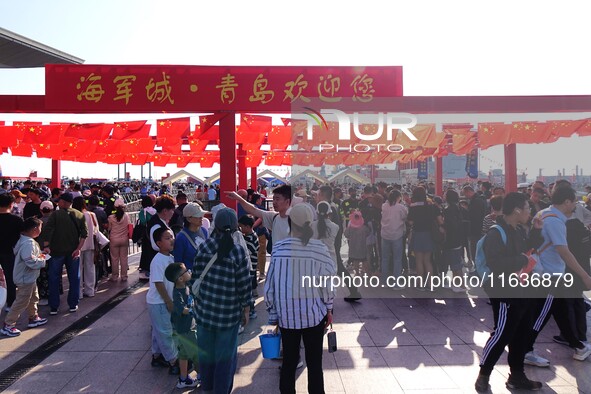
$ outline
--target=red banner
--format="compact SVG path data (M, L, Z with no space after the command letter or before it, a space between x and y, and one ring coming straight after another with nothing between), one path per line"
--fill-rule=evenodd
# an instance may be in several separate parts
M294 102L306 103L311 98L317 98L328 103L370 102L375 98L397 97L402 95L402 67L324 67L190 66L106 65L70 65L52 64L46 66L46 87L45 92L46 108L67 112L107 112L111 113L172 112L211 112L220 111L253 112L289 112Z

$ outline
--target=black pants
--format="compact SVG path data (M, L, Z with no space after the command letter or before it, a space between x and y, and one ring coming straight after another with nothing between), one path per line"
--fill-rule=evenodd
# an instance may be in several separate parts
M7 291L7 295L6 306L10 307L14 301L16 297L16 286L13 279L14 263L15 258L14 254L8 254L2 253L0 256L0 265L2 268L6 281Z
M531 334L532 318L531 307L532 301L529 299L513 299L508 302L501 302L497 299L491 297L491 303L495 320L494 329L483 350L482 359L480 365L480 373L489 376L498 360L504 351L505 346L509 346L508 362L512 375L524 375L524 357L527 351L528 338Z
M320 324L314 327L303 329L292 329L280 328L283 348L283 362L280 375L280 392L283 394L295 394L296 367L299 360L300 343L303 338L305 352L306 364L308 371L308 392L313 393L324 394L324 387L322 363L322 354L323 348L324 330L326 323L325 317Z
M545 326L553 314L562 336L569 342L569 346L575 348L581 348L584 346L581 342L576 334L574 329L569 320L569 314L567 300L569 299L559 297L549 294L546 298L536 299L534 302L533 314L534 312L534 324L532 328L532 333L528 347L528 351L532 351L538 335Z
M584 299L580 296L577 298L569 298L564 300L567 307L567 318L571 328L572 328L575 335L579 341L587 341L587 328L586 313L587 313ZM561 335L564 339L566 337L561 331Z

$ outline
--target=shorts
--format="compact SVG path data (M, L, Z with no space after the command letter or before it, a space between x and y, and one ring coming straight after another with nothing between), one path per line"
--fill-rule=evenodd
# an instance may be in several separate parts
M409 249L416 252L432 252L434 249L434 244L430 232L426 231L424 232L413 232L411 239L411 245L409 245Z
M198 360L197 345L197 338L196 331L189 331L185 333L180 333L174 332L173 337L174 341L178 348L178 359L185 360L192 360L195 364Z

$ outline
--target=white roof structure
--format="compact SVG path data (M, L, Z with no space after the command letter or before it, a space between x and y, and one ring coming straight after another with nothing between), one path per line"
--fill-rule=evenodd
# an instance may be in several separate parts
M301 172L293 175L289 178L291 183L293 184L298 182L302 178L307 178L309 177L321 182L322 183L328 183L329 181L328 179L322 176L317 172L309 169L308 169Z
M282 177L275 173L267 169L257 174L257 180L262 180L266 182L267 183L272 183L274 179L283 183L283 184L287 184L289 183L287 179ZM271 181L270 181L265 178L271 178Z
M330 182L341 183L348 177L360 184L371 184L371 180L364 176L349 168L342 170L332 176L327 180Z
M164 179L163 182L165 184L170 184L184 178L192 178L198 181L199 183L203 184L206 182L199 177L188 172L184 170L181 170Z

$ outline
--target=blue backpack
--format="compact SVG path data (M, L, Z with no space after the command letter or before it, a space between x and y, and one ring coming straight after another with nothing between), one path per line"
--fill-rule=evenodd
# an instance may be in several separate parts
M477 243L476 248L475 261L475 265L478 276L482 281L483 284L488 278L491 271L486 261L486 257L484 251L484 243L485 239L488 234L488 231ZM505 232L501 226L497 225L490 226L489 232L493 228L500 232L503 244L506 245L507 243L507 237Z

